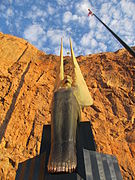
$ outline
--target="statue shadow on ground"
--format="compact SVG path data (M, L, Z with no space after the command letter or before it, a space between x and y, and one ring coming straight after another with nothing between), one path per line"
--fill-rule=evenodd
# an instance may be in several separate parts
M73 180L78 179L86 179L84 162L83 153L83 149L94 151L96 150L95 146L95 142L93 136L90 122L79 122L77 128L77 137L76 141L77 151L77 168L75 172L73 173L65 173L49 174L47 171L47 165L50 151L51 139L51 126L49 125L44 125L43 130L41 143L40 154L37 156L27 160L21 163L19 163L18 169L16 175L16 180L41 180L45 179L49 180L54 179L64 180L68 179Z

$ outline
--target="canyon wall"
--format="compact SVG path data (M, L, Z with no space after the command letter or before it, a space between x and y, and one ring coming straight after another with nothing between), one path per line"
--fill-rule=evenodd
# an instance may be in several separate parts
M50 124L51 120L51 108L50 108L56 74L56 66L60 58L55 55L48 55L39 50L23 39L0 33L0 175L1 179L15 179L18 164L39 154L43 129L43 125ZM135 60L124 48L115 52L111 52L95 54L91 54L86 56L79 56L77 59L90 92L95 103L90 107L82 109L82 121L91 121L93 133L96 144L97 151L114 155L117 157L123 178L124 179L135 179ZM65 64L71 61L70 57L66 56L64 59Z

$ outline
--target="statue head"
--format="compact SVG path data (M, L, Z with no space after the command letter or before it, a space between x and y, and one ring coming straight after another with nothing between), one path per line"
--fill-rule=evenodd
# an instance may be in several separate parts
M71 76L67 75L66 75L62 82L62 87L69 88L72 86L72 80Z

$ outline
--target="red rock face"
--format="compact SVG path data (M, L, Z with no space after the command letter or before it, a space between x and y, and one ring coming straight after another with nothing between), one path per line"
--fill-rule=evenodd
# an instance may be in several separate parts
M47 55L41 51L40 51L23 39L0 33L0 143L0 175L1 179L15 179L18 163L22 162L39 154L40 148L43 125L51 122L50 111L51 113L51 103L56 73L56 66L59 60L59 57L55 55ZM117 157L120 167L122 173L123 179L135 179L135 98L135 60L126 50L122 49L114 53L103 53L84 56L79 56L77 59L89 89L94 100L94 105L83 110L82 115L82 121L91 121L94 137L96 143L97 151L115 155ZM70 60L69 56L64 58Z

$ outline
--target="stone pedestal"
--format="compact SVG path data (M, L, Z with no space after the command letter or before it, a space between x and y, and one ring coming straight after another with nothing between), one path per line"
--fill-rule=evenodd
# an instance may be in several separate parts
M76 146L77 150L77 167L76 172L72 173L67 173L49 174L47 171L47 166L49 155L50 150L51 130L51 126L47 125L43 127L42 140L41 144L40 155L19 164L19 165L16 176L16 180L24 179L25 180L79 180L85 179L90 180L100 180L98 179L105 180L120 180L122 179L120 171L118 166L117 159L113 156L103 154L99 153L96 152L95 144L92 132L90 123L88 122L80 122L77 127L77 142Z

